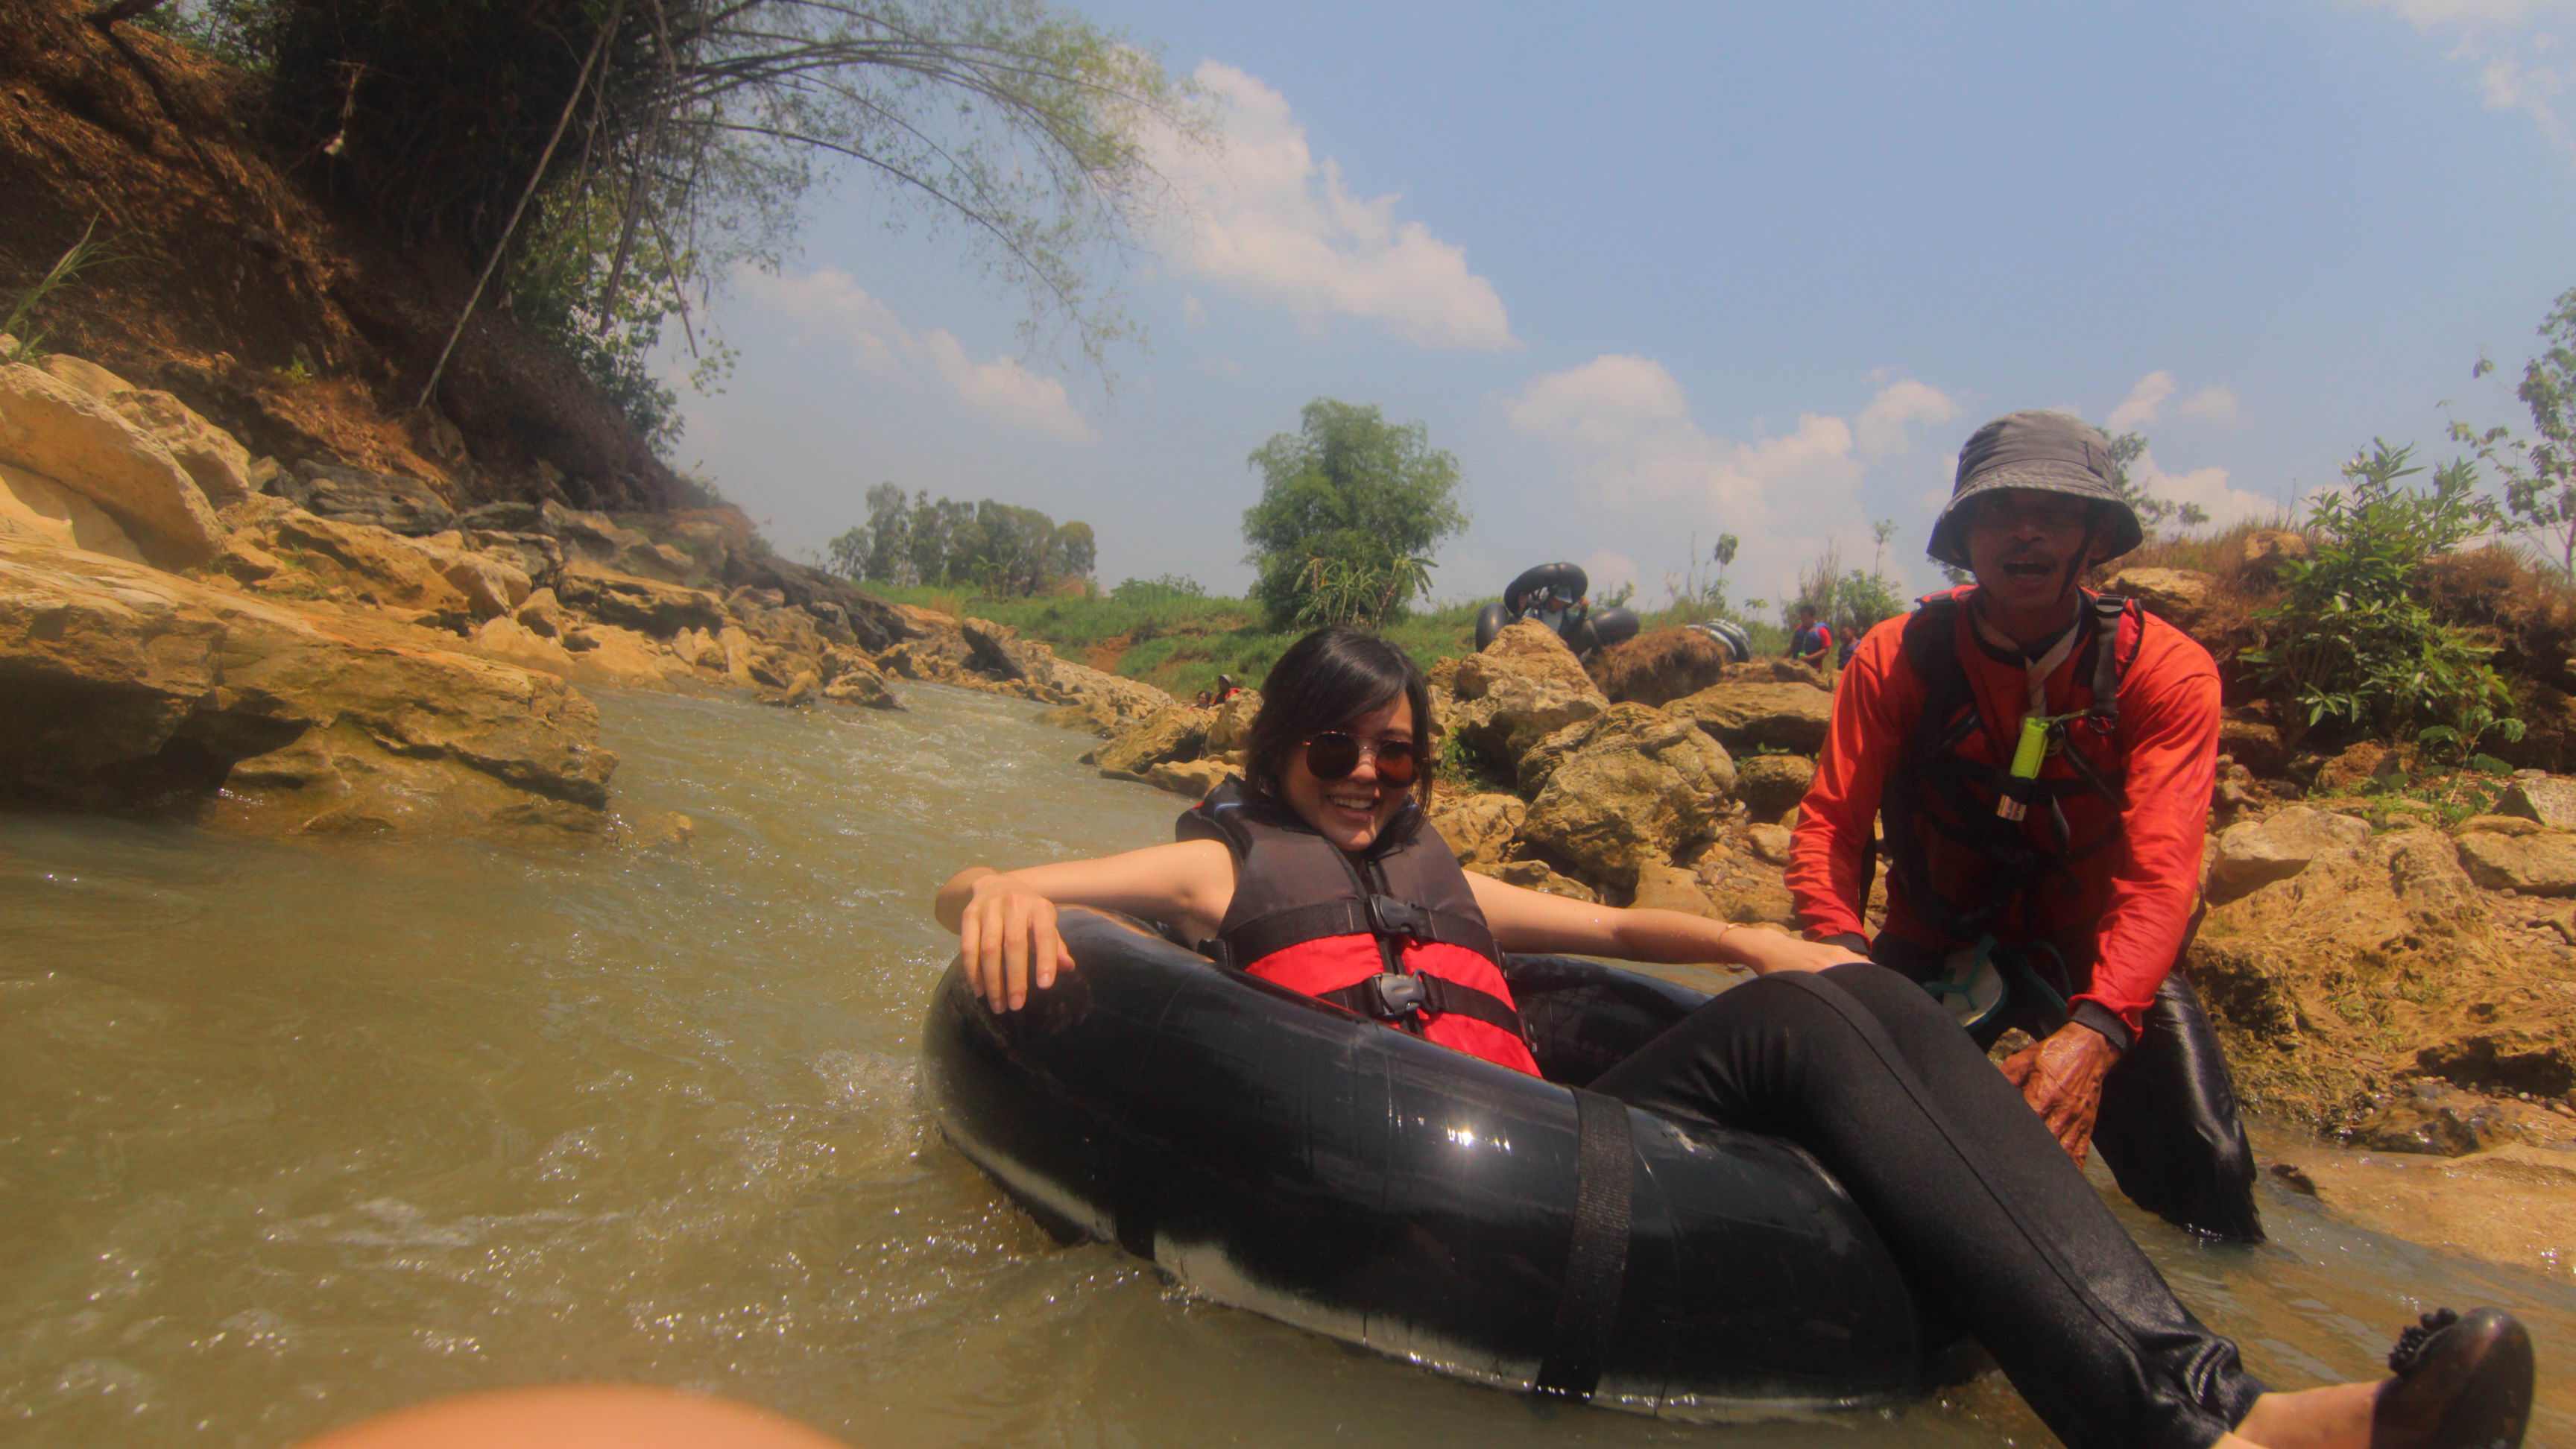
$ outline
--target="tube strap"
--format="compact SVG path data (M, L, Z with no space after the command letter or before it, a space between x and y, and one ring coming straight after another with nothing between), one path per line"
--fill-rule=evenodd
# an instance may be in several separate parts
M1532 1390L1539 1395L1588 1401L1596 1390L1618 1318L1628 1257L1633 1179L1633 1147L1628 1105L1617 1098L1574 1088L1578 1139L1576 1199L1565 1265L1547 1350Z

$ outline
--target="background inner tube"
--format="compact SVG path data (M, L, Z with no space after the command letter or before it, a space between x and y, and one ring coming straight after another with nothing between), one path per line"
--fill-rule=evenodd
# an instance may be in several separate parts
M1453 1052L1208 961L1118 918L1072 910L1062 924L1079 966L1017 1013L991 1014L953 968L937 989L924 1030L927 1091L946 1137L1059 1235L1111 1240L1209 1298L1487 1385L1528 1389L1549 1349L1576 1202L1577 1108L1569 1090ZM1751 1134L1675 1122L1613 1104L1631 1129L1633 1181L1626 1264L1594 1401L1646 1413L1709 1414L1882 1405L1915 1393L1924 1375L1915 1310L1876 1233L1829 1176L1795 1146ZM1513 957L1506 966L1544 1068L1565 1083L1585 1082L1706 999L1697 992L1572 958Z
M1580 601L1588 595L1588 577L1580 567L1570 562L1558 562L1531 567L1516 577L1504 590L1502 602L1506 612L1515 617L1530 612L1530 599L1542 590L1553 589L1572 601Z

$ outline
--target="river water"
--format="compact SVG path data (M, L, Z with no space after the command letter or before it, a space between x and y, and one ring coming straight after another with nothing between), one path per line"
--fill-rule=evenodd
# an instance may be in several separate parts
M1993 1376L1904 1412L1723 1428L1557 1408L1444 1380L1184 1296L1111 1247L1057 1248L926 1128L915 1090L915 1030L951 944L926 911L934 883L964 863L1014 864L1166 840L1178 799L1075 766L1086 739L1029 723L1029 705L915 685L908 714L786 711L654 694L601 699L622 810L686 812L697 832L683 851L529 851L465 844L245 844L178 825L0 815L0 1445L279 1446L370 1413L452 1392L570 1379L658 1382L748 1399L865 1446L1477 1445L1932 1446L2051 1442ZM2525 1314L2543 1343L2545 1382L2534 1444L2576 1442L2565 1379L2547 1371L2576 1355L2576 1284L2433 1253L2340 1224L2313 1203L2266 1186L2273 1245L2210 1248L2121 1208L2183 1295L2282 1388L2370 1374L2399 1324L2433 1303L2498 1302Z

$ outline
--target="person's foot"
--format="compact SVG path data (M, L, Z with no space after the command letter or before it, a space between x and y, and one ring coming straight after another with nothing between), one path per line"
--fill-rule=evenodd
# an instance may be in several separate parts
M2387 1360L2396 1377L2382 1384L2373 1407L2370 1449L2517 1449L2523 1438L2533 1394L2534 1362L2531 1340L2520 1323L2502 1310L2480 1307L2464 1317L2446 1308L2422 1316L2420 1326L2407 1328Z

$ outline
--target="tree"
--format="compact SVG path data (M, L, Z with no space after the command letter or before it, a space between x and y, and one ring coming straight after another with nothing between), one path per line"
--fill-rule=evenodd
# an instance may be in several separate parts
M669 414L639 362L668 318L678 317L693 355L708 357L691 313L739 262L775 257L808 191L835 170L856 169L905 206L889 215L956 230L995 278L1026 292L1030 335L1060 324L1095 367L1133 328L1099 277L1169 199L1150 153L1166 136L1190 142L1211 130L1197 98L1147 51L1040 0L203 0L192 16L151 18L264 78L266 111L334 197L357 203L407 238L456 248L497 279L510 310L571 351L646 426Z
M2529 411L2538 438L2528 441L2517 439L2503 426L2479 432L2454 419L2448 431L2455 440L2468 444L2503 479L2505 508L2519 530L2545 540L2561 572L2576 578L2576 288L2561 295L2537 331L2546 345L2527 363L2516 394ZM2475 377L2493 370L2494 363L2482 357L2472 371Z
M925 490L908 499L900 487L886 482L868 491L869 521L846 531L827 544L827 566L849 579L900 586L915 584L971 584L992 598L1035 594L1065 579L1089 579L1096 564L1096 540L1090 524L1077 520L1060 525L1043 512L986 499L973 504L929 497Z
M2185 529L2199 528L2209 521L2208 513L2196 503L2175 501L2156 496L2130 476L2129 465L2144 456L2150 443L2142 433L2128 432L2110 440L2111 481L2115 490L2137 515L2145 531L2152 535L2170 519Z
M1251 595L1269 610L1274 627L1336 623L1377 624L1427 589L1431 555L1438 541L1462 530L1469 520L1455 498L1460 479L1455 457L1429 446L1423 424L1389 425L1378 408L1318 398L1303 410L1301 431L1275 435L1249 457L1264 479L1262 496L1244 515L1243 534L1251 548L1245 559L1259 572Z

